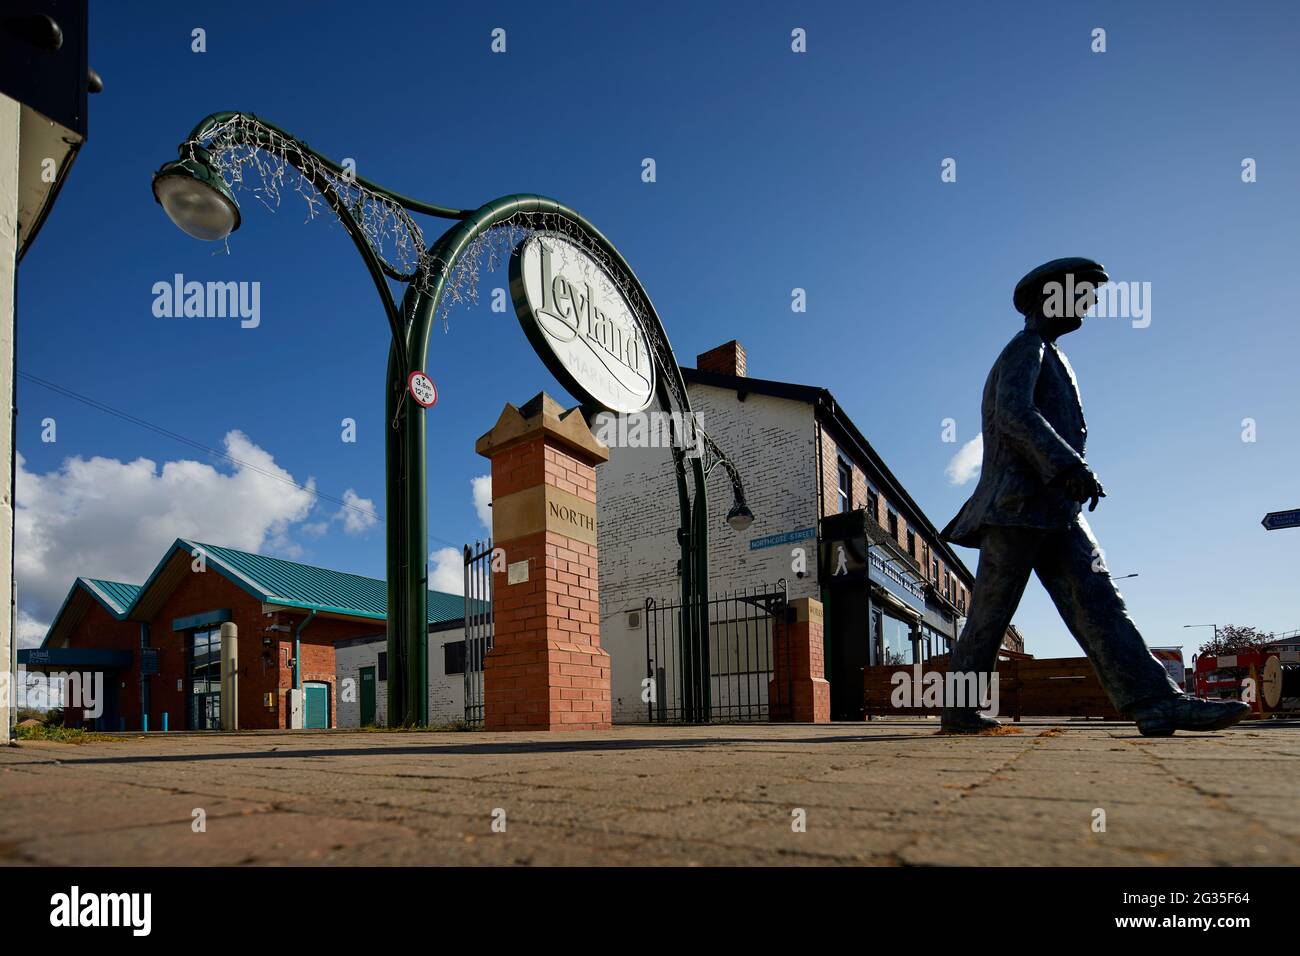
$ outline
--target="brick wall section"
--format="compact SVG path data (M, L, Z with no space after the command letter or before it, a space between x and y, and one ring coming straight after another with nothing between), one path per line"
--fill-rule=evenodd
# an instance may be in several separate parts
M697 356L697 367L700 371L744 377L746 373L746 354L742 345L735 339Z
M163 714L167 713L169 730L189 730L188 633L172 631L173 620L228 608L238 629L239 729L285 729L288 723L288 693L293 683L293 633L305 613L277 612L267 617L260 602L209 564L203 572L188 570L149 620L150 646L158 650L159 673L149 678L149 730L161 731ZM71 647L110 647L134 652L133 666L117 674L120 713L129 731L141 728L139 653L139 621L117 622L97 604L69 638ZM308 624L302 635L302 681L328 683L331 696L330 726L336 726L339 704L333 643L341 639L386 632L383 621L360 621L317 617ZM178 555L172 560L190 566L190 556ZM263 701L266 693L274 694L272 708ZM270 625L288 626L289 631L270 631ZM263 637L270 639L270 647L263 647Z
M188 573L154 616L151 625L151 645L160 648L160 676L153 679L150 729L159 728L162 710L168 711L172 730L188 728L188 703L185 690L177 691L176 679L184 677L187 634L172 632L172 620L228 607L239 632L239 720L241 729L283 729L288 727L288 693L293 684L294 633L306 614L279 612L267 618L260 602L211 566L205 571ZM301 681L328 683L331 697L331 726L336 726L338 710L334 641L386 631L384 623L317 617L305 626L301 642ZM265 707L264 694L274 692L274 708ZM288 626L289 631L268 631L270 625ZM269 649L263 646L264 636L272 640Z
M790 603L784 616L773 623L772 649L773 675L769 685L769 715L771 721L786 722L828 723L830 719L830 686L824 677L825 667L822 606L819 601L801 597Z
M521 490L543 483L547 476L545 465L547 461L542 436L502 450L492 462L491 475L493 499L497 499Z
M485 727L490 730L606 730L611 724L609 655L600 647L600 628L597 547L548 529L510 538L495 538L494 545L504 550L507 566L528 562L528 580L510 585L507 570L494 574L494 646L484 661ZM492 459L493 500L543 483L596 504L595 464L545 432L499 449L479 448Z
M133 621L119 621L100 604L92 599L81 597L90 602L90 606L74 633L72 646L102 650L134 650L140 643L140 624ZM130 668L104 674L104 685L106 692L112 692L108 682L113 681L116 688L118 712L125 720L127 728L135 728L139 724L140 704L139 659L137 654ZM83 726L84 718L80 708L68 707L64 710L65 725L71 727ZM120 728L115 725L104 729L114 731ZM63 668L50 668L54 672L60 672Z

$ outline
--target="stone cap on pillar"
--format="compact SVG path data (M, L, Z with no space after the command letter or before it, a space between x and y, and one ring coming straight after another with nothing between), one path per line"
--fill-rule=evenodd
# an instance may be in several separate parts
M507 403L494 427L476 441L476 452L490 459L504 449L533 439L541 435L564 447L570 454L592 465L607 461L609 456L607 447L596 438L586 423L579 405L565 412L558 403L543 391L519 407Z
M814 598L803 597L792 599L788 602L788 606L793 612L793 619L796 624L806 622L821 625L823 624L823 606L821 602Z

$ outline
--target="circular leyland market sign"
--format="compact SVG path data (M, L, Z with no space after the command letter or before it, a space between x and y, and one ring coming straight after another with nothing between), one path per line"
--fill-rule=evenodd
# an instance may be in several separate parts
M655 370L648 339L629 302L607 270L579 245L558 233L538 232L528 237L514 250L510 265L511 293L519 319L533 346L550 370L571 393L613 412L632 413L648 407L654 395Z
M425 408L431 408L437 401L437 389L431 379L421 371L413 371L408 378L408 388L411 395L418 404Z

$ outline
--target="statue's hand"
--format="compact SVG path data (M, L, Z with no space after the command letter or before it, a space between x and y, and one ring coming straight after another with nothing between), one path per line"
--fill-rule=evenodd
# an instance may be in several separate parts
M1107 497L1104 489L1100 482L1093 473L1089 470L1088 474L1093 484L1091 492L1086 496L1090 498L1089 509L1090 512L1095 511L1100 498Z
M1094 511L1100 498L1105 497L1105 491L1096 476L1086 464L1080 463L1058 478L1058 483L1070 498L1081 503L1089 501L1089 512Z

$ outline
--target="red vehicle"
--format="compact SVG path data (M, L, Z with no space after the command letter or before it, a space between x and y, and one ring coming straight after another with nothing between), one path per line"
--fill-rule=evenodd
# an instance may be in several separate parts
M1255 717L1300 715L1300 639L1289 639L1269 644L1261 649L1230 655L1201 655L1194 658L1194 694L1202 698L1238 698L1250 703Z

